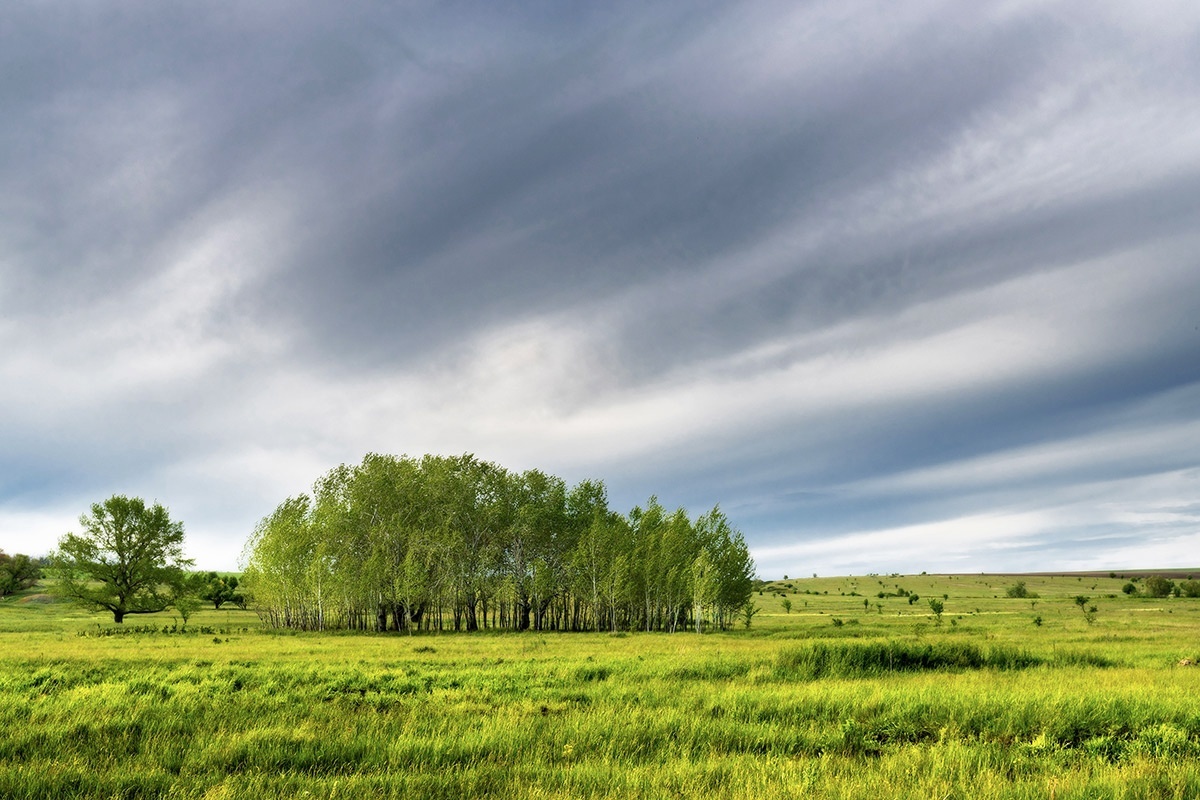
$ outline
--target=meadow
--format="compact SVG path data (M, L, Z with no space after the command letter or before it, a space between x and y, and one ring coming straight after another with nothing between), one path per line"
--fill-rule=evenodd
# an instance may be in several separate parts
M779 580L754 593L759 610L750 627L722 633L299 633L267 630L252 612L224 608L193 614L185 632L171 613L128 617L124 625L49 599L39 588L0 601L0 798L714 797L737 798L1188 798L1200 797L1200 668L1180 663L1200 659L1200 599L1126 596L1123 576L879 576ZM1019 578L1036 597L1005 596ZM1074 598L1079 594L1097 608L1090 623ZM939 622L927 602L931 597L945 606Z

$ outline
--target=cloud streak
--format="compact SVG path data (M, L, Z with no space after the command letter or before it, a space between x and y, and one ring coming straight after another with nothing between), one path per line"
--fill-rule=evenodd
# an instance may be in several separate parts
M0 147L0 459L0 548L43 553L90 503L116 491L160 499L188 524L190 548L204 567L231 567L256 520L332 466L371 451L473 453L518 469L537 466L573 479L603 477L621 507L658 495L698 511L719 502L746 534L764 573L1190 565L1197 534L1200 278L1194 220L1200 215L1199 13L1188 4L1140 9L1117 3L818 3L567 7L300 8L276 4L58 9L18 4L0 41Z

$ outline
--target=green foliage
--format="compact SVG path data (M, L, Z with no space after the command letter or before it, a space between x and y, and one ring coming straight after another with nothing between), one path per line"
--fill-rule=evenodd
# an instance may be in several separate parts
M942 616L944 609L944 605L943 601L936 599L930 599L928 603L931 610L934 614L938 624L942 623Z
M1098 609L1095 605L1089 605L1090 597L1082 595L1075 595L1074 602L1081 610L1084 616L1086 622L1090 625L1094 623Z
M1179 582L1178 587L1183 596L1191 598L1200 597L1200 580L1189 579Z
M41 577L41 571L37 562L26 555L21 554L9 555L0 550L0 598L33 587Z
M1144 580L1144 590L1147 595L1157 598L1164 598L1170 596L1175 588L1174 582L1167 578L1155 575L1148 577Z
M741 618L745 629L750 629L753 618L761 609L754 604L752 600L747 600L741 609Z
M1031 577L1047 623L1040 631L1007 598L994 577L956 576L955 602L981 611L941 630L909 613L855 618L861 598L841 597L832 578L800 582L812 613L786 616L769 592L752 627L690 638L626 633L436 635L318 634L261 627L253 612L204 605L182 630L168 611L116 626L69 603L42 602L38 594L0 602L0 797L140 798L429 797L714 797L761 800L790 797L1169 798L1200 796L1200 721L1194 703L1195 667L1176 666L1182 657L1196 657L1200 603L1179 601L1168 616L1137 602L1114 603L1102 626L1063 630L1077 587L1075 578ZM949 579L935 575L909 584L924 596L942 596ZM805 658L788 656L819 644L828 649L815 680ZM1116 578L1096 592L1120 591Z
M790 614L792 607L792 603L790 599L784 598L781 601L781 606L786 613Z
M182 553L184 532L182 523L170 519L167 509L156 503L148 508L142 499L115 495L102 503L93 504L90 513L80 517L83 534L68 533L60 539L58 550L50 555L50 567L56 580L55 592L88 608L111 612L115 623L121 623L127 614L155 613L170 607L176 598L185 593L186 568L192 564Z
M316 483L313 495L289 498L259 524L245 549L241 590L270 626L306 630L475 630L483 628L526 630L631 630L728 629L740 617L755 588L754 565L742 536L717 507L692 521L683 509L668 511L654 497L625 516L609 511L604 484L587 480L569 489L562 480L534 469L518 474L470 456L409 458L370 454L359 465L334 468Z
M1127 595L1133 595L1137 594L1137 588L1135 584L1131 582L1126 582L1122 587L1122 592Z
M1006 596L1010 598L1020 598L1025 599L1038 597L1037 593L1029 591L1025 581L1018 581L1006 590Z
M243 595L238 591L239 581L237 577L232 575L221 575L214 571L210 571L200 576L199 597L213 604L214 609L219 609L227 602L244 608L245 604Z
M971 669L1023 669L1044 664L1043 660L1022 651L999 647L985 651L972 644L958 642L910 643L892 642L865 644L817 644L806 647L782 650L777 658L775 674L780 678L810 680L833 678L864 678L899 672L952 671Z

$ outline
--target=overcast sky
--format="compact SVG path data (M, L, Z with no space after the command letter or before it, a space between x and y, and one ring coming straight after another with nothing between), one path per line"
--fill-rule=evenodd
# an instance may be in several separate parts
M516 470L537 467L567 479L603 478L619 511L653 495L698 514L718 503L748 540L762 576L922 571L1016 571L1200 566L1200 3L1182 2L928 2L570 3L16 2L0 9L0 549L44 554L92 503L118 492L161 501L187 528L187 550L203 569L232 569L255 522L332 467L370 452L472 454Z

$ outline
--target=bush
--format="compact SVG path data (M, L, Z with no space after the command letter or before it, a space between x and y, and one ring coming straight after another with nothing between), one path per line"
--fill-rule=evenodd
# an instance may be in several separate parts
M1137 593L1137 589L1136 585L1131 582L1127 582L1122 588L1122 592L1126 594L1131 596Z
M1200 597L1200 581L1190 579L1179 583L1178 587L1185 597Z
M41 578L41 572L37 562L26 555L18 554L11 556L0 550L0 597L5 596L32 587Z
M1012 586L1010 586L1006 591L1006 595L1010 598L1026 598L1030 596L1024 581L1019 581Z
M1153 597L1160 598L1164 598L1169 596L1175 588L1174 582L1162 576L1151 576L1146 578L1144 584L1146 593Z

